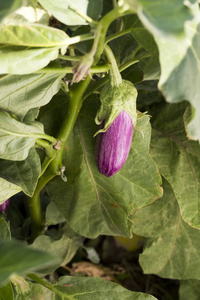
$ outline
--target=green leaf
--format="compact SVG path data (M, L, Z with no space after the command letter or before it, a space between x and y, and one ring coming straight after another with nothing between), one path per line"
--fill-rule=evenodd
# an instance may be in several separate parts
M184 28L184 24L186 20L193 20L193 15L191 9L192 6L190 2L185 3L181 0L161 0L163 1L157 0L152 1L140 0L124 0L124 2L129 2L129 4L132 2L137 2L138 8L138 14L141 19L150 30L160 31L164 32L168 34L172 33L174 34L181 33Z
M22 2L21 0L8 0L6 1L1 1L0 6L0 23L3 20L6 15L8 15L14 11L21 6Z
M2 24L0 27L0 44L20 46L25 46L33 48L44 47L42 48L58 47L60 48L64 46L67 48L68 47L70 38L64 31L52 27L46 26L39 24L28 24L12 25L8 25Z
M46 211L46 215L45 219L48 225L56 225L63 222L66 222L66 220L59 210L57 208L53 202L50 202L50 203L47 208Z
M44 135L43 126L40 122L35 122L23 123L18 121L6 112L4 111L0 111L0 156L1 159L13 160L18 161L26 159L28 155L29 150L34 146L37 139L39 138L43 138Z
M9 182L2 178L0 178L0 204L1 204L9 198L14 195L20 192L21 190L22 189L18 186Z
M51 48L34 48L14 46L0 46L0 63L1 67L0 70L0 74L29 74L34 72L44 67L50 63L50 61L57 59L59 51L59 47Z
M65 300L69 299L80 300L93 300L91 299L100 300L102 299L107 300L113 299L118 300L124 299L129 300L155 300L156 298L150 295L142 293L133 292L128 290L124 288L118 284L111 282L105 280L97 277L84 278L78 277L70 277L64 276L66 277L61 277L58 284L53 285L54 295L53 300L61 300L61 299Z
M0 108L16 115L19 119L23 119L29 110L33 108L42 106L48 103L51 99L58 91L60 88L60 81L63 75L57 74L32 74L30 75L6 75L0 78Z
M67 25L85 25L87 24L86 20L77 13L73 11L74 9L79 11L82 15L87 15L87 11L93 1L94 0L75 0L77 1L71 0L56 0L58 1L50 0L39 0L38 2L50 13L57 19L63 23ZM99 5L99 1L95 1L96 2L97 2L95 6L95 11L97 8L97 12L102 7ZM89 10L89 13L91 13L91 10ZM69 8L71 7L72 9Z
M53 272L59 267L62 265L66 265L72 259L76 252L80 244L80 238L76 236L71 238L67 236L68 235L64 233L61 238L55 240L49 236L45 235L41 235L36 238L31 246L32 248L45 251L47 249L50 254L56 258L56 263L52 264L53 265L49 267L44 269L40 269L39 272L43 274L49 274Z
M12 161L1 159L0 160L0 176L6 180L13 183L17 185L21 188L23 192L29 196L32 196L36 186L41 170L41 166L40 159L35 149L31 148L29 152L28 156L25 160L21 161Z
M149 53L150 58L142 59L140 60L145 63L143 64L145 65L144 70L144 80L154 80L159 78L160 76L160 72L159 55L157 46L151 34L144 28L134 28L131 32L132 32L132 34L139 44L140 45ZM138 56L140 56L139 53Z
M188 140L186 136L183 119L183 115L187 106L186 102L179 104L171 104L164 105L163 109L160 109L159 114L153 124L151 147L151 154L157 165L161 173L171 185L178 201L183 219L191 226L200 229L200 214L198 209L200 189L200 171L199 167L200 159L200 147L199 142Z
M199 300L200 290L200 281L196 280L184 280L180 282L179 295L179 300L186 300L190 299L195 300Z
M93 20L97 20L101 15L103 7L103 0L97 0L93 1L89 0L88 6L87 9L87 15L93 19Z
M149 155L149 147L151 132L151 128L149 122L149 117L146 116L138 120L137 127L144 133L144 141L141 132L135 130L132 145L128 159L124 166L117 174L112 177L108 178L99 173L95 160L95 140L93 136L97 129L94 121L95 115L99 107L99 102L93 99L86 102L80 113L80 118L68 141L64 155L64 162L66 169L67 183L62 181L61 178L55 178L48 186L48 191L51 199L66 219L72 229L82 235L89 237L94 238L100 234L131 236L132 218L137 208L144 206L162 196L161 179L156 167L153 161Z
M11 238L11 234L10 230L9 225L5 220L4 218L0 218L0 241L4 241L12 239Z
M0 300L14 300L13 290L12 287L11 283L7 283L6 285L0 287Z
M22 6L18 9L4 18L3 23L3 24L12 25L18 25L24 23L34 23L46 25L48 26L50 17L48 13L44 10L41 7L36 1L28 0L24 0Z
M199 90L200 81L199 68L199 62L200 58L199 53L199 47L200 39L199 30L200 26L199 17L199 1L186 2L180 0L151 1L137 0L143 6L139 13L140 18L144 23L148 30L152 32L159 49L161 69L161 75L159 85L165 96L167 101L171 103L176 103L187 99L191 104L193 108L193 114L190 122L187 126L187 130L190 137L195 140L200 140L200 133L199 129L200 125L200 112L199 99L200 95Z
M12 241L6 241L0 243L0 258L1 256L0 265L0 284L4 284L13 274L26 274L31 271L50 265L55 262L55 258L51 255L49 253L33 249L29 247L19 243Z
M190 227L187 223L184 222L180 214L180 210L172 189L169 184L169 183L164 180L163 182L164 196L160 199L149 205L137 211L134 222L134 233L144 236L149 238L143 252L140 257L140 263L145 273L155 274L161 277L177 279L188 279L192 278L196 279L200 279L200 231Z

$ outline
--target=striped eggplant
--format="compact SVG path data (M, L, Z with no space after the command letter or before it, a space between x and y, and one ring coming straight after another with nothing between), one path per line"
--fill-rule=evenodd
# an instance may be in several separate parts
M131 147L133 132L133 124L132 119L128 113L122 110L119 115L115 119L108 129L104 132L99 133L97 144L97 162L98 168L101 174L105 175L106 177L110 177L117 173L122 167L126 161Z

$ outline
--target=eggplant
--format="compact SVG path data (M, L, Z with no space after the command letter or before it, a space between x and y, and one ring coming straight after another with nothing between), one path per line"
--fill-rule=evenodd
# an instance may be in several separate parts
M0 212L5 212L7 209L10 203L10 199L8 199L1 204L0 205Z
M106 177L110 177L117 173L122 167L125 163L128 157L131 146L133 134L133 124L132 119L129 114L122 110L107 130L104 132L99 133L99 139L97 142L97 162L98 168L101 174L105 175Z

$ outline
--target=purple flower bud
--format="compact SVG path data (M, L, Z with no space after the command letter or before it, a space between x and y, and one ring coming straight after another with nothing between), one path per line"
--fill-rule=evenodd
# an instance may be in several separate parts
M113 122L106 132L100 133L99 135L97 154L97 160L98 168L101 173L107 177L113 176L115 174L120 170L126 161L131 147L133 132L133 125L131 117L125 111L121 111L121 112L118 116Z
M5 212L7 209L10 203L10 199L8 199L0 205L0 212Z

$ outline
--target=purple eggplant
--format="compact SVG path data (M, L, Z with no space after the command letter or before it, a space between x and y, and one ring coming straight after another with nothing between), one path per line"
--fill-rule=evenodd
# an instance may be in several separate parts
M113 122L109 128L104 133L99 133L99 137L97 149L97 160L98 168L101 174L105 175L106 177L110 177L117 173L122 167L126 161L131 147L133 132L133 125L132 120L129 114L124 111L121 111L117 118Z
M5 212L7 209L10 203L10 199L8 199L1 204L0 205L0 212Z

